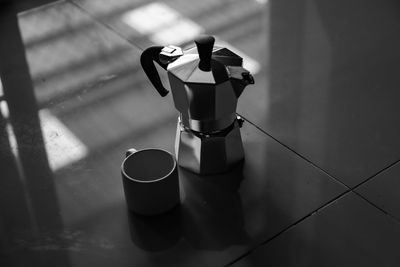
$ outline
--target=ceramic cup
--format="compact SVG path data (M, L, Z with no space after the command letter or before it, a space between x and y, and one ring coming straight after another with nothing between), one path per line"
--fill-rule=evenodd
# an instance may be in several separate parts
M172 154L164 150L152 148L140 150L131 149L126 152L126 157L123 162L121 167L121 171L126 202L129 210L142 215L154 215L166 212L180 203L179 180L176 160Z

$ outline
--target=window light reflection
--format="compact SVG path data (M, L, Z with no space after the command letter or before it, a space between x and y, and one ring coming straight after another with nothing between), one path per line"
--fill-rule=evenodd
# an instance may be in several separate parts
M71 164L85 157L88 153L88 149L68 128L47 109L44 109L39 112L39 116L41 123L43 136L46 150L48 157L50 168L54 171Z
M149 37L153 43L158 44L170 45L171 44L178 45L188 41L191 41L201 33L206 32L204 28L195 22L184 16L172 8L165 4L160 2L154 2L134 9L127 12L122 15L122 21L140 33ZM226 47L243 58L244 67L254 74L258 73L260 69L260 63L251 58L241 51L224 41L217 38L216 44L220 46Z
M3 98L4 92L3 93L3 88L1 80L0 81L0 100Z
M122 15L122 21L143 35L149 35L150 38L154 43L167 45L171 44L175 44L177 45L193 39L205 30L199 25L195 23L164 3L158 2L154 2L134 9L127 12Z

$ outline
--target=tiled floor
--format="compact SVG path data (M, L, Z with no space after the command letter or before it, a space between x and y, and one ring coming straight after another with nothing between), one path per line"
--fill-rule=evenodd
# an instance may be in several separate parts
M396 266L400 259L398 252L400 244L400 230L397 222L387 216L383 216L382 212L351 192L339 199L277 237L254 251L248 256L243 258L232 266Z
M396 187L400 173L399 79L400 60L399 18L397 1L278 1L244 0L200 1L170 0L161 2L137 0L100 1L94 0L42 1L0 1L0 112L0 266L368 266L399 266L400 228L400 200ZM182 205L165 216L146 218L126 212L119 169L126 148L160 147L173 152L177 115L170 96L161 99L142 73L139 61L142 50L150 45L174 43L185 47L192 45L191 39L200 32L215 35L218 42L242 55L246 66L254 75L256 84L247 87L239 99L238 113L246 119L242 131L246 161L225 175L200 177L180 168Z

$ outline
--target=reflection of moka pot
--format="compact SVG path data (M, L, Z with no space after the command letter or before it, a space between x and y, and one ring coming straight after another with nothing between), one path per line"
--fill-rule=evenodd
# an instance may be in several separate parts
M179 165L199 174L215 174L227 171L244 158L244 154L240 132L240 128L243 121L236 115L237 100L246 86L255 83L252 75L242 67L242 58L226 48L214 47L214 38L209 35L195 39L196 47L183 51L178 47L172 45L167 47L155 46L147 48L141 55L141 64L148 77L161 96L165 96L168 92L163 86L153 61L157 63L168 72L168 76L175 106L180 113L176 136L175 151Z

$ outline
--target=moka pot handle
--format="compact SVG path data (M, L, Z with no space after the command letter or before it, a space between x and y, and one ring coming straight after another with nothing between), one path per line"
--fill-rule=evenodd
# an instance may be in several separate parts
M162 63L159 58L160 51L165 47L161 46L153 46L144 50L141 55L140 61L143 69L152 84L158 92L162 97L166 96L169 92L163 85L160 78L159 74L154 63L154 61L158 63L162 68L166 70L168 65L169 64Z

